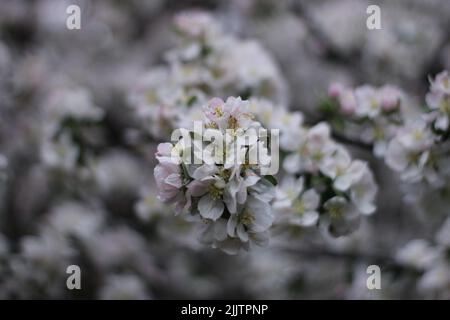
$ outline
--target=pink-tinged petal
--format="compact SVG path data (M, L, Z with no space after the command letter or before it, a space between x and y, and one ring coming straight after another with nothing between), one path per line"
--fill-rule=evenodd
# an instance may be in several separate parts
M340 83L332 83L329 87L328 91L328 95L333 98L336 98L340 96L344 89L343 85Z
M177 173L173 173L168 176L167 177L164 181L167 185L173 186L173 187L178 189L181 188L182 184L182 182L181 175Z
M212 182L208 182L195 180L190 183L189 183L188 187L187 187L190 192L191 195L195 197L199 197L204 195L208 190L208 188L211 183Z
M168 201L175 197L179 193L179 189L181 186L181 178L179 174L179 170L178 166L167 163L156 165L154 171L154 175L158 191L158 196L161 201Z
M182 214L187 213L190 208L192 204L191 197L189 193L189 192L185 194L187 195L179 194L178 193L175 209L175 214L176 216Z
M219 199L215 200L210 197L210 195L204 195L200 200L198 204L198 208L201 216L206 219L217 220L222 214L224 210L224 206L223 202Z
M201 180L217 172L218 170L217 166L213 165L204 164L198 168L193 172L192 176L194 179Z
M170 143L160 143L157 148L156 156L170 156L173 145Z

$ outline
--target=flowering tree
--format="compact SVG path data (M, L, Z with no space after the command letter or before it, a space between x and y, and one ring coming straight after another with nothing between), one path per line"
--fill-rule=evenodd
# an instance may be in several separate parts
M132 1L125 5L92 3L92 16L99 20L84 25L86 32L62 32L52 14L54 1L36 1L31 21L18 4L5 5L6 16L0 13L0 32L9 36L0 42L0 298L224 298L448 298L450 294L450 220L448 209L449 190L450 82L444 35L429 18L422 21L426 31L419 32L410 24L398 26L387 18L383 38L379 33L363 34L355 25L364 25L352 12L365 10L359 0L310 4L305 1L263 3L272 9L263 14L260 3L232 1L214 11L184 10L157 2L145 5ZM66 290L67 266L78 265L83 271L83 291ZM372 264L381 266L383 289L370 291L366 286L367 267ZM419 81L427 82L428 92L420 92ZM16 35L31 28L30 39ZM6 18L24 12L15 22ZM428 63L440 60L439 69ZM84 51L73 50L74 43ZM437 51L443 58L432 56Z

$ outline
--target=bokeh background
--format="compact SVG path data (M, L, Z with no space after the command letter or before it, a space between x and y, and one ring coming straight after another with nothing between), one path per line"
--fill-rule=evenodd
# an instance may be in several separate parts
M0 299L78 299L256 298L267 299L378 299L450 298L450 275L439 274L440 287L430 291L420 290L421 273L398 264L397 252L413 239L433 239L449 212L449 196L402 184L397 176L365 149L349 146L355 156L369 161L380 187L376 214L365 220L359 230L350 236L336 239L325 237L317 231L302 231L288 239L275 236L270 246L241 255L231 256L199 244L190 225L174 217L171 209L159 203L152 193L155 141L143 135L129 105L129 92L143 72L163 62L163 54L174 45L173 17L177 12L194 8L211 12L229 33L243 39L256 38L277 62L286 83L289 109L302 111L308 123L315 123L323 118L318 107L331 83L338 81L353 85L390 83L401 88L420 104L429 86L428 76L450 67L450 2L446 0L416 0L370 1L381 6L382 30L369 31L366 26L368 0L325 1L276 0L188 1L114 1L0 0ZM75 89L83 92L68 99L67 104L94 104L104 115L100 125L86 127L82 134L96 156L90 165L51 167L53 154L41 142L49 120L44 112L50 96ZM81 7L81 30L67 30L65 9L72 3ZM382 271L382 290L368 290L366 268L372 264L378 264ZM82 269L82 290L68 290L66 268L74 263Z

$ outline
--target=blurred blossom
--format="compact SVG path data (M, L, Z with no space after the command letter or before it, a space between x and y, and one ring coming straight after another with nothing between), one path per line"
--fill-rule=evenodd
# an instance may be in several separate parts
M278 298L290 298L287 288L291 282L300 271L297 263L290 257L281 253L255 251L249 258L249 267L244 272L249 273L245 277L245 282L249 289L251 291L258 296L264 296L263 292L267 292L269 297Z
M221 27L213 16L208 13L200 11L182 12L175 17L175 25L179 38L178 47L166 53L167 67L159 66L152 69L139 80L129 97L130 104L143 126L150 129L150 134L160 139L167 137L180 121L186 122L182 116L186 113L193 115L191 110L195 110L207 101L206 95L210 97L216 96L224 98L230 95L238 95L245 99L251 96L267 97L280 101L286 101L286 90L284 81L277 66L271 57L258 42L251 40L241 40L223 32Z
M314 22L330 43L334 47L345 54L349 54L360 47L364 43L366 30L365 25L365 14L366 8L363 3L353 0L347 0L338 3L334 2L325 2L320 5L313 8L312 15Z
M442 30L433 15L427 14L394 5L383 10L383 25L382 29L375 32L368 32L367 37L367 41L363 50L364 58L368 60L366 67L369 71L379 75L379 78L384 79L384 71L390 68L392 73L408 78L414 78L420 75L424 67L434 58L433 54L439 44L444 36Z
M165 205L158 199L156 190L156 186L152 186L151 188L141 188L140 194L140 198L134 207L136 215L143 221L146 222L152 221L154 218L165 214L169 208Z
M94 175L99 187L100 191L109 196L117 196L118 193L136 195L145 178L145 172L140 166L138 161L127 153L119 150L115 150L103 155L93 166Z
M77 237L88 242L99 230L103 222L103 217L101 213L87 207L84 203L80 203L68 201L69 202L64 202L52 208L48 218L49 222L48 227L55 231L62 236L69 237Z
M8 262L8 279L5 283L5 291L6 297L12 297L29 299L32 298L37 299L43 295L50 298L60 298L67 295L64 284L66 279L66 267L70 265L75 253L73 249L64 238L52 232L45 231L37 236L28 236L23 238L20 244L20 255L15 255L10 258Z
M408 244L398 251L396 258L399 263L416 268L422 270L432 265L436 260L438 253L430 244L423 240L412 240Z
M151 258L146 249L146 244L142 236L132 229L125 227L120 227L118 228L110 228L96 233L94 238L86 244L87 248L92 260L102 268L108 269L117 267L124 264L132 266L134 264L147 263L151 263Z
M98 297L103 300L146 300L150 298L145 287L140 278L134 275L130 274L114 274L110 275L105 279L104 284L99 290Z
M448 298L450 292L448 288L450 284L450 267L448 263L444 263L442 264L438 264L434 266L425 273L419 283L419 288L426 292L430 292L432 297L437 293L435 292L441 293L437 296L442 299Z
M91 93L82 87L74 87L69 85L67 86L53 88L46 100L43 102L42 133L40 150L42 162L52 168L62 169L68 172L76 170L80 165L87 162L90 155L88 149L89 139L86 134L86 129L98 123L103 118L103 111L93 104Z
M45 102L45 110L48 116L48 121L62 121L68 118L79 120L90 120L97 121L103 117L103 111L93 104L92 97L89 91L81 87L72 87L71 86L60 88L56 87L50 94L48 101Z
M436 242L441 245L447 248L450 248L450 218L447 218L445 222L443 224L441 228L436 235Z

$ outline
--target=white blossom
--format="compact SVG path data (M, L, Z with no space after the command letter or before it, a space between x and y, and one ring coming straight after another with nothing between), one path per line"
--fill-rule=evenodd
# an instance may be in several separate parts
M288 176L283 179L279 187L277 187L275 200L273 204L274 209L278 212L278 218L282 221L286 221L291 224L306 227L315 225L319 218L319 214L317 211L319 206L320 198L319 194L313 189L305 190L304 185L304 178L302 177L296 179L292 176Z
M342 236L347 235L355 230L359 227L360 223L360 215L358 211L354 205L343 197L339 196L335 196L325 202L323 207L326 211L327 215L323 217L324 222L327 227L328 231L334 236Z
M401 173L402 179L412 182L421 180L424 176L430 155L430 149L433 144L433 136L431 132L424 121L418 121L403 128L399 131L394 139L392 139L387 148L385 160L387 165L392 169Z
M155 168L155 179L161 201L176 203L176 211L192 221L203 221L204 228L201 232L201 242L220 248L228 253L237 253L241 248L250 249L250 243L265 244L268 239L268 230L274 219L270 203L274 196L273 187L262 177L259 163L250 163L246 159L255 149L268 153L263 141L254 135L244 142L247 131L260 127L249 112L249 102L238 98L230 97L225 102L218 98L214 98L203 107L204 115L203 129L207 132L222 135L223 139L215 140L206 148L202 152L201 164L194 164L186 159L185 155L190 155L189 146L182 141L174 145L170 143L163 143L158 146L156 157L159 163ZM239 142L243 143L247 147L236 150Z

